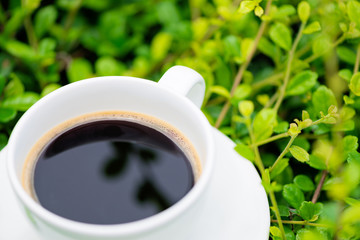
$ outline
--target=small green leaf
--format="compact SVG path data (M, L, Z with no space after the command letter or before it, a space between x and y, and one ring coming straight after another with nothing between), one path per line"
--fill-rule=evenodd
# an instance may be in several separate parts
M283 133L287 132L287 131L289 127L289 123L285 121L283 121L279 123L274 127L273 131L274 129L274 132L280 134L278 133Z
M43 97L53 91L61 87L61 85L54 83L48 85L42 90L41 95L41 97Z
M289 159L287 158L284 158L280 159L278 163L275 165L270 174L271 179L273 179L284 171L289 164L288 165Z
M35 16L34 25L34 29L36 34L40 39L48 30L48 29L52 27L56 20L57 16L58 15L57 10L53 5L50 5L39 9Z
M257 7L256 5L254 12L256 16L261 17L263 15L264 11L262 7L258 5Z
M296 236L296 240L328 240L329 238L327 237L316 229L317 228L303 228L298 231Z
M297 209L301 206L301 204L305 199L303 192L294 184L287 184L283 187L283 191L282 194L284 198L290 205L291 206Z
M291 146L289 150L293 157L299 161L301 162L305 162L309 161L309 153L304 149L298 146L294 146L296 145L292 146Z
M12 96L15 96L23 94L24 90L24 86L20 79L14 74L11 75L12 78L9 83L5 86L4 90L4 94L5 98Z
M348 135L344 137L342 141L343 141L343 145L344 149L343 150L345 154L347 154L358 149L359 144L358 143L358 138L355 136Z
M280 240L282 239L282 235L281 231L278 227L274 226L271 226L270 229L270 233L272 237L272 239L276 240Z
M0 107L0 122L5 123L10 121L16 117L16 115L17 111L13 109L5 108Z
M307 21L309 18L311 9L309 3L305 1L303 1L299 3L298 8L298 14L300 19L303 23Z
M356 113L354 109L350 107L349 107L346 106L341 109L339 115L340 113L340 119L343 121L349 120L353 118L354 117Z
M26 92L21 95L14 96L4 99L4 100L1 105L1 106L5 108L9 108L20 111L25 111L29 108L37 101L41 98L40 97L37 93L31 92Z
M309 113L305 110L303 110L302 113L302 119L303 121L307 119L310 119L310 117Z
M290 80L287 88L286 93L289 96L299 95L303 94L307 92L313 87L315 86L318 77L317 73L308 70L301 72L297 74L291 79Z
M24 8L17 8L12 12L11 17L6 23L4 26L3 34L6 36L8 36L15 33L19 28L23 26L23 21L27 13L26 9Z
M349 83L353 74L351 70L349 69L341 69L338 74L340 77L344 79Z
M282 4L281 6L277 8L277 11L273 11L273 9L270 13L272 18L275 19L283 19L295 14L296 12L296 10L293 5L287 4Z
M327 166L324 160L321 158L315 155L311 154L309 158L309 160L308 164L313 168L320 170L326 170L327 168Z
M357 96L360 96L360 72L356 73L351 77L351 78L349 86L350 90Z
M332 45L332 44L328 36L321 36L313 41L312 46L312 50L315 56L320 56L324 54L333 48Z
M271 58L276 62L278 58L279 58L281 53L280 52L280 48L276 46L270 41L265 37L262 37L259 42L258 47L259 51L260 51L267 56Z
M88 60L80 58L78 59L73 59L69 65L67 70L67 74L69 82L73 82L88 78L92 76L92 68L91 64Z
M5 42L4 47L9 53L16 57L26 60L35 60L37 59L37 55L35 51L28 45L22 42L14 40L9 40Z
M317 220L319 215L321 214L323 207L322 203L317 203L315 204L311 202L303 201L299 209L299 214L304 220L311 221L315 221Z
M302 190L306 192L311 191L313 191L315 188L315 186L313 182L308 176L304 175L297 175L294 179L294 181L295 185L299 187Z
M333 105L337 106L336 98L331 90L325 86L320 86L314 93L312 98L312 102L314 107L315 112L320 116L320 111L322 111L324 113L326 113L331 105Z
M235 146L235 150L242 156L247 159L253 162L255 158L255 156L253 150L248 146L244 144L240 143Z
M280 216L285 217L286 217L290 216L290 212L288 207L283 205L278 205L279 213L280 211Z
M357 1L348 1L347 6L347 12L349 17L351 21L355 22L357 27L360 28L360 17L359 19L360 13L360 3Z
M251 117L249 116L253 113L254 109L254 105L253 102L248 100L244 100L239 103L239 110L241 114L245 117Z
M274 109L263 109L258 113L257 113L254 119L253 125L254 133L256 141L264 140L270 136L272 135L273 129L277 122L276 119L277 114L276 113Z
M262 184L266 192L270 192L273 187L271 184L271 180L270 176L269 169L265 169L264 172L264 174L262 176Z
M356 60L356 53L352 50L347 47L343 46L338 46L336 50L337 54L341 60L347 63L354 65Z
M211 86L210 88L210 92L215 93L218 95L219 95L228 99L230 98L230 92L224 87L223 86L215 85L216 86Z
M237 103L242 100L246 99L250 95L252 91L252 87L248 84L240 84L235 90L234 94L232 98L232 103Z
M289 28L285 25L282 23L277 22L273 24L270 29L269 32L270 37L273 42L282 48L288 51L291 49L292 41L291 32Z
M99 57L95 63L95 70L97 75L100 76L117 76L122 75L122 74L125 70L125 66L112 57L108 56L104 57Z
M304 34L312 34L312 33L320 31L321 29L320 23L317 21L315 21L306 26L304 30L303 31Z
M169 51L172 44L173 38L169 33L164 32L160 32L156 34L151 43L150 49L152 58L156 61L162 60L163 59L167 56Z
M249 12L253 11L256 5L255 1L250 1L244 0L246 1L242 1L240 5L239 12L245 14Z

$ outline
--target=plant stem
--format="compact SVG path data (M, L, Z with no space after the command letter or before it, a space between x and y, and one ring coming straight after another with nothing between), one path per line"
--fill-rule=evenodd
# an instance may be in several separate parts
M252 85L252 91L256 91L260 89L265 86L270 85L278 85L280 79L284 77L284 73L282 72L278 73L277 73L269 77L257 82L253 84Z
M358 72L359 68L360 60L360 44L359 42L357 49L356 59L353 72L354 74Z
M255 143L250 146L251 147L256 146L260 146L273 141L283 138L287 137L290 135L287 132L273 136L269 138Z
M307 221L300 221L286 220L282 220L282 223L287 224L288 224L305 225L319 227L329 227L328 225L324 224L315 223L311 223ZM271 222L276 223L278 223L278 220L271 220Z
M301 38L302 34L302 32L306 24L306 22L302 22L299 30L296 37L291 49L289 52L289 55L286 69L285 74L285 76L283 84L280 89L280 94L275 104L274 108L276 112L278 111L281 104L285 96L285 92L290 78L291 68L297 46Z
M321 178L318 184L311 201L315 204L318 199L320 195L321 190L324 183L326 177L328 173L328 171L324 170L322 172Z
M283 222L284 222L281 218L279 209L278 208L277 202L275 196L275 195L272 189L269 191L269 195L270 199L275 211L275 215L277 219L276 222L277 224L278 222L279 228L280 230L282 235L282 239L286 240L285 231L283 226ZM273 219L272 221L274 221Z
M24 25L26 34L30 44L33 49L37 50L38 46L37 38L36 37L33 26L31 19L31 12L27 12L25 17L24 20ZM25 5L24 1L21 2L23 6Z
M245 61L241 66L236 76L232 87L230 93L231 98L234 94L237 87L240 83L242 79L244 73L251 61L255 53L260 40L263 34L268 23L267 21L262 21L256 36L252 47ZM228 100L223 107L215 124L215 128L219 128L229 109L231 104L230 100ZM272 0L268 0L265 11L265 15L268 15L271 6Z
M260 156L258 147L255 145L252 146L252 147L255 154L255 163L258 168L260 171L260 172L262 176L265 172L265 169ZM251 124L250 119L247 119L246 124L250 137L252 143L254 143L255 142L255 138Z
M270 173L273 170L278 163L284 156L289 150L289 149L291 146L293 142L298 135L293 135L289 141L286 147L285 148L276 160L270 169Z

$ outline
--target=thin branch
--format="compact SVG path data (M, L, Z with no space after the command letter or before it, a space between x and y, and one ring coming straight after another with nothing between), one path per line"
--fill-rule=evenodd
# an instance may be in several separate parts
M288 137L290 135L286 132L284 133L282 133L271 137L266 139L252 144L250 147L256 146L260 146L266 144L270 142L275 141L282 138Z
M359 68L360 60L360 44L359 42L357 49L356 59L353 72L354 74L358 72Z
M262 21L256 36L252 47L245 61L241 66L236 76L232 87L230 93L231 98L234 94L237 87L240 83L245 72L245 71L249 65L255 53L260 40L263 34L268 23L267 21ZM229 109L231 104L230 100L229 99L223 107L215 124L215 128L219 128ZM271 6L272 0L268 0L265 11L265 15L268 15Z
M290 78L291 71L291 67L294 57L297 46L301 38L302 34L302 32L306 24L306 22L302 22L299 30L296 37L291 49L289 52L289 55L286 69L285 74L285 76L283 84L279 90L280 90L280 94L274 107L275 111L277 112L285 96L285 92Z
M295 136L291 136L291 138L288 143L284 150L282 152L276 160L270 169L270 173L271 172L284 156L289 150L293 142L298 135L293 135Z
M282 220L282 223L287 224L288 224L305 225L319 227L324 227L328 228L329 226L325 224L313 223L311 223L307 221L300 221L286 220ZM271 220L271 222L276 223L278 223L278 220Z
M324 183L327 175L328 173L328 171L324 170L322 172L321 178L318 184L311 201L314 203L316 203L320 195L321 190Z

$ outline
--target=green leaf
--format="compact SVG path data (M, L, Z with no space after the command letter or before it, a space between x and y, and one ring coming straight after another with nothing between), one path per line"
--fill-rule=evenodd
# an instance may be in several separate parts
M301 21L302 23L307 22L307 21L309 18L311 9L309 3L305 1L303 1L299 3L298 8L298 14Z
M257 7L256 5L254 12L256 16L261 17L263 15L264 11L262 7L258 5Z
M5 108L9 108L20 111L25 111L29 108L37 101L41 98L40 97L37 93L31 92L26 92L21 95L14 96L4 99L4 100L1 105L1 106Z
M269 34L272 41L279 46L284 49L288 51L291 49L292 43L291 31L290 30L287 26L282 23L276 22L270 27Z
M351 78L349 86L350 90L357 96L360 96L360 72L358 72L354 74Z
M57 16L58 15L57 10L53 5L50 5L39 9L35 16L34 23L34 29L36 34L38 38L41 38L48 30L48 29L52 27L56 20Z
M327 240L330 238L328 238L323 234L320 232L315 228L303 228L298 231L296 236L296 240Z
M283 158L279 160L279 161L272 170L270 174L271 179L273 179L284 171L289 164L288 165L289 159L287 158Z
M332 44L329 38L329 37L324 35L316 39L312 42L312 49L313 53L317 56L320 56L324 54L330 50L333 49Z
M321 214L323 207L322 203L317 203L315 204L309 201L303 201L299 209L299 215L305 220L311 221L315 221L317 220L319 215Z
M309 160L308 164L313 168L320 170L326 170L327 168L327 166L324 160L321 158L315 155L311 154L309 158Z
M276 62L280 55L280 48L276 46L266 38L264 37L262 37L259 42L258 47L258 48L262 53L271 58Z
M336 50L337 54L341 60L347 63L354 65L356 60L356 53L352 50L347 47L343 46L338 46Z
M239 12L245 14L249 12L253 11L256 5L255 1L250 1L244 0L246 1L242 1L240 5Z
M315 86L317 80L318 74L309 70L307 70L301 72L297 74L292 78L290 80L286 91L286 95L291 96L304 94L310 90Z
M256 141L260 141L265 139L272 135L273 129L277 122L276 119L277 114L276 114L275 110L271 109L263 109L258 113L257 113L254 119L253 125L253 129L255 138Z
M43 97L53 91L61 87L61 85L54 83L48 85L42 90L41 95L41 97Z
M291 146L289 150L293 157L299 161L301 162L305 162L309 161L309 153L304 149L298 146L294 145L295 146Z
M91 64L88 60L81 58L77 59L73 59L69 65L69 66L67 70L67 74L69 81L70 82L74 82L91 77L92 75L92 68Z
M235 90L234 94L231 100L231 101L235 106L239 102L245 99L250 96L250 95L252 91L252 87L248 84L240 84Z
M16 57L26 60L35 60L37 59L37 55L36 53L29 45L25 44L22 42L14 40L9 40L5 42L4 47L10 54Z
M270 229L270 233L272 237L273 240L280 240L282 239L282 235L281 231L278 227L274 226L271 226Z
M331 90L325 86L322 85L315 91L312 98L312 102L314 107L315 112L320 116L320 111L321 111L325 114L327 113L328 109L331 105L333 105L337 106L336 98Z
M244 144L240 143L235 146L235 150L242 156L247 159L253 162L255 158L255 156L253 150L248 146Z
M216 86L211 86L210 88L210 92L215 93L218 95L219 95L228 99L230 98L230 92L224 87L223 86L215 85Z
M10 19L8 20L4 26L3 34L6 36L8 36L15 33L19 28L23 26L23 22L26 15L26 9L22 8L18 8L13 11L13 12Z
M278 205L278 207L280 214L281 217L286 217L290 216L290 211L288 207L283 205Z
M299 188L294 184L287 184L283 187L283 191L282 194L284 198L290 205L291 206L297 209L299 209L301 205L301 204L305 199L304 195L300 188Z
M289 123L285 121L283 121L279 123L274 127L273 131L274 129L274 132L280 134L278 133L283 133L287 132L287 131L289 127Z
M5 108L0 107L0 122L5 123L10 121L16 117L16 115L17 111L13 109Z
M239 107L238 105L240 113L245 117L251 117L249 116L253 113L254 109L254 105L252 101L248 100L244 100L244 101L239 102Z
M294 182L296 186L300 188L301 190L306 192L311 191L313 191L315 188L315 186L313 182L308 176L300 174L301 175L297 175L294 179Z
M352 22L355 22L357 27L360 28L360 17L359 19L360 13L360 3L357 1L348 1L347 6L347 12L349 17Z
M291 15L294 15L296 13L296 9L292 5L288 4L284 4L277 8L277 11L273 11L273 9L270 13L272 18L275 19L285 19Z
M125 70L125 66L112 57L109 56L105 57L99 57L95 63L95 70L97 75L100 76L118 76L122 75Z
M6 98L11 96L15 96L23 94L24 90L24 86L20 79L14 74L11 75L12 78L9 83L5 86L4 91L4 97Z
M320 23L317 21L315 21L306 26L304 30L303 29L303 34L312 34L312 33L320 31L321 29Z
M342 139L343 143L343 150L345 154L347 154L358 149L359 144L358 143L358 138L355 136L347 135Z
M345 79L349 84L352 77L353 74L351 70L349 69L341 69L338 74L341 78Z
M151 55L154 60L157 61L164 59L168 54L169 51L172 44L173 38L169 33L163 32L158 32L152 40L150 48Z

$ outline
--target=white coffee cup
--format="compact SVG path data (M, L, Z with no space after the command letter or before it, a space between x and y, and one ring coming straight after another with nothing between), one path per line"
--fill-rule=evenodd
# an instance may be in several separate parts
M201 75L191 69L181 66L174 66L165 73L158 83L148 80L130 77L101 77L83 80L65 86L49 94L41 99L28 110L17 123L10 137L7 149L7 169L11 185L26 216L44 239L126 239L136 240L187 239L191 238L192 222L196 221L206 198L207 191L213 170L214 160L214 147L212 129L206 118L199 109L204 96L205 84ZM78 222L61 217L47 210L29 196L22 186L21 177L24 162L33 145L46 133L59 124L68 120L85 114L111 110L130 111L148 115L164 121L176 128L185 135L194 147L199 157L202 167L202 173L192 189L178 202L169 208L153 216L130 223L110 225L98 225Z

